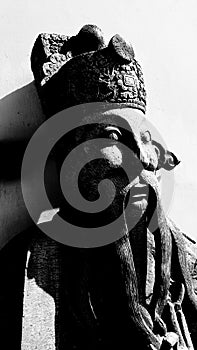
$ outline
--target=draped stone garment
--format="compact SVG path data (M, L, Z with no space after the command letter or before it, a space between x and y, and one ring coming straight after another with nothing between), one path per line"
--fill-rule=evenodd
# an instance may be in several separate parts
M121 277L119 263L112 244L101 248L81 249L64 246L52 240L38 231L31 240L28 249L25 273L25 278L23 308L22 350L47 349L53 350L68 349L107 349L124 347L129 341L131 350L136 340L140 347L140 336L136 332L135 325L132 330L128 321L128 312L124 294L121 287ZM138 277L139 288L143 290L143 286L145 282L145 305L149 305L153 294L155 267L155 250L154 235L145 227L141 231L142 235L137 237L134 229L132 241L135 253L134 258L136 270ZM193 272L195 259L192 246L187 239L183 238L187 245L187 250L190 255L190 267ZM195 323L188 316L190 331L194 332L193 338L195 343ZM174 230L180 237L181 233L169 220L172 235ZM189 305L186 299L186 308Z
M66 247L41 234L33 239L28 250L25 277L23 312L23 327L22 350L39 349L97 349L110 348L123 343L134 337L134 328L132 337L128 324L128 317L124 295L121 289L121 278L119 262L114 250L113 244L101 248L85 249ZM153 235L149 232L148 244L152 246L148 251L148 260L149 264L146 290L147 300L151 299L154 278L152 274L154 263L154 242ZM142 252L144 255L142 267L146 274L146 265L144 259L146 259L147 243L145 239L138 246L139 248L135 255L139 265ZM143 280L145 275L140 276Z
M93 256L95 260L99 259L99 265L96 269L96 263L91 266L94 279L97 283L97 309L94 297L94 306L91 305L88 292L85 299L81 292L80 285L86 285L86 279L80 281L80 275L82 268L83 252L78 249L63 246L43 235L35 226L32 230L25 231L15 238L3 248L0 254L0 274L1 278L0 299L0 315L1 337L2 344L6 344L6 350L11 348L15 350L24 349L79 349L79 341L83 338L83 343L92 338L92 343L96 339L97 346L104 350L104 345L99 339L97 318L101 315L106 305L108 314L112 311L111 321L115 313L121 312L121 303L117 296L119 292L118 280L116 283L117 291L112 283L118 271L113 257L108 261L108 254L112 252L110 246L93 250ZM146 288L147 304L151 300L154 277L154 244L153 235L148 231L148 267ZM195 245L183 237L186 247L187 255L190 266L190 273L193 278L194 290L196 289L196 250ZM194 346L197 347L196 330L196 318L192 318L186 299L184 310L193 339ZM116 342L116 338L121 335L120 328L116 335L113 325L106 322L109 332L105 337L105 343L112 332L112 341ZM68 298L68 281L72 283L72 289L76 291L70 297L72 301ZM86 319L81 319L83 311L83 305L90 311ZM132 348L134 336L130 329L128 336ZM121 329L127 339L127 334L125 325L121 321ZM75 313L71 308L76 299L80 300L75 307ZM103 274L97 274L99 266ZM86 335L82 325L86 323ZM181 234L177 228L177 235ZM73 287L76 282L76 288Z

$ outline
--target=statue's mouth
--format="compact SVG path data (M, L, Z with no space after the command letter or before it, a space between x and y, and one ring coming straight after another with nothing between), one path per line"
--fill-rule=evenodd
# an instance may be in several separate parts
M145 184L141 184L139 181L139 183L135 185L131 188L130 193L131 196L134 201L139 199L139 200L145 197L147 198L148 196L148 186Z
M127 195L129 195L129 203L130 209L129 220L132 220L132 216L136 217L136 215L137 215L141 216L144 212L146 209L148 205L149 189L149 185L143 182L143 181L140 176L137 176L124 190L125 194L128 199ZM127 207L127 203L128 203L126 199L125 203Z
M139 182L131 188L130 193L130 202L132 207L141 211L144 211L146 208L148 204L148 196L149 186L145 184L142 184Z

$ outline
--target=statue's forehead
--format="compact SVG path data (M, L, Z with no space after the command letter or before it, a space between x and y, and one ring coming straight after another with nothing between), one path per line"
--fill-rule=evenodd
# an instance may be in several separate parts
M127 129L129 131L133 132L134 134L138 134L143 131L148 129L147 121L142 112L139 111L131 108L116 108L105 111L103 111L87 115L83 118L82 123L88 124L93 123L101 123L108 124Z

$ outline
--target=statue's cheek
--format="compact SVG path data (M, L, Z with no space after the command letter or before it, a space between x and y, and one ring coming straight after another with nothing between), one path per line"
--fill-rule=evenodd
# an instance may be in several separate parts
M123 159L122 151L116 145L112 145L112 146L105 147L100 150L101 154L103 155L105 159L109 161L110 165L114 167L120 167L122 165Z

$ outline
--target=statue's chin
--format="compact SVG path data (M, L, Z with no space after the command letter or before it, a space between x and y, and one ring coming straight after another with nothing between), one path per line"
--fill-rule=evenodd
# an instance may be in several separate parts
M130 197L128 204L128 207L126 207L125 214L126 225L129 232L141 221L141 219L145 212L148 206L148 200L147 202L148 197Z
M144 213L148 205L148 203L147 198L143 198L137 197L136 198L132 198L130 204L131 215L136 217L137 216L138 216L140 220L140 218Z
M140 182L139 176L129 190L129 198L128 203L129 207L126 211L126 216L127 226L129 227L133 227L133 225L135 226L142 216L146 210L148 205L149 188L150 187L145 184Z
M144 196L143 198L139 196L140 197L137 197L131 198L131 204L132 208L135 208L139 210L140 211L144 212L146 210L148 203L147 198Z

